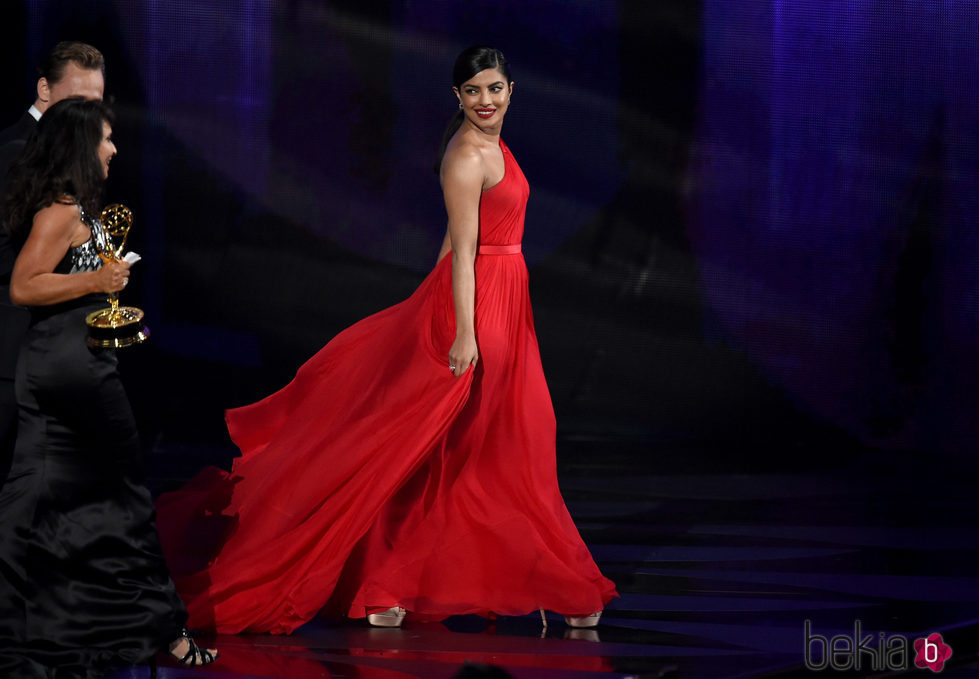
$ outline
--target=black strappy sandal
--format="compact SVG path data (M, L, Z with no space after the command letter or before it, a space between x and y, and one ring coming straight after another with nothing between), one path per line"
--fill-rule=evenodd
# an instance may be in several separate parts
M177 660L181 665L191 667L203 666L213 663L220 655L209 650L201 648L190 634L187 628L182 628L179 639L186 639L188 642L188 649L186 653L183 657L176 655L173 651L169 651L170 656Z

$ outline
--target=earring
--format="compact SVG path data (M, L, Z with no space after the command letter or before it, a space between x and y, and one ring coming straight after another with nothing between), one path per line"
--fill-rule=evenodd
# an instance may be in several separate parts
M463 109L463 105L460 101L458 107L460 111L461 110Z

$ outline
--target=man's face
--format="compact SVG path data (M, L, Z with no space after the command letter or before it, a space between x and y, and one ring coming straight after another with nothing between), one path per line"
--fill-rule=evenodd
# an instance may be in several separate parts
M44 106L37 106L42 113L48 108L59 101L72 97L80 97L90 100L102 100L104 92L104 78L100 69L83 69L74 62L69 62L65 67L62 78L56 83L49 83L46 78L41 78L38 82L38 99Z

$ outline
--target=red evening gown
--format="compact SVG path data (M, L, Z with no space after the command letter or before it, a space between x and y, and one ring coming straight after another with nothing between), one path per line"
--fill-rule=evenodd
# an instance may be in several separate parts
M229 432L242 453L229 474L208 468L181 490L161 496L157 504L161 538L194 627L213 628L222 633L255 632L290 633L327 605L354 618L396 605L429 620L457 614L521 615L541 608L576 617L600 610L616 595L614 584L600 573L568 513L556 482L555 420L534 331L526 265L520 251L529 186L503 141L505 177L481 195L479 250L475 262L475 322L480 361L457 380L447 367L447 354L456 334L450 256L444 257L409 299L345 329L301 367L292 383L260 402L227 412ZM185 563L194 531L208 515L222 517L227 524L211 558L193 568Z

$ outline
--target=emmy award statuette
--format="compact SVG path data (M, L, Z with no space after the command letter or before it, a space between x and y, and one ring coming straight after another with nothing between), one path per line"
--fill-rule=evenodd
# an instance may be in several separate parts
M137 307L119 306L119 292L113 292L108 297L109 307L91 313L85 318L88 329L88 346L100 348L119 348L141 343L150 336L149 328L143 322L144 312ZM133 219L131 210L123 204L113 204L104 208L100 215L100 219L105 235L104 239L96 238L100 256L104 262L123 261L123 251ZM136 261L138 255L127 261Z

